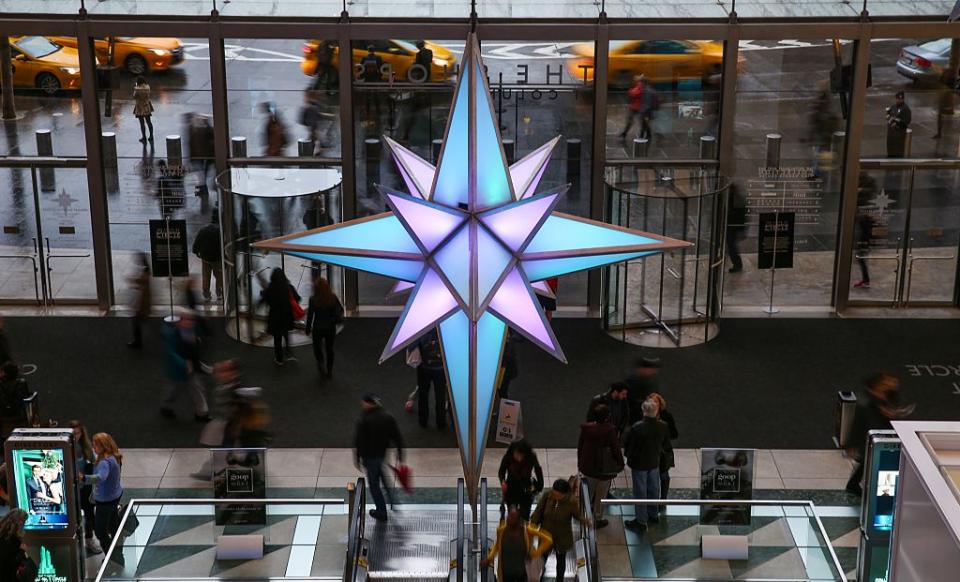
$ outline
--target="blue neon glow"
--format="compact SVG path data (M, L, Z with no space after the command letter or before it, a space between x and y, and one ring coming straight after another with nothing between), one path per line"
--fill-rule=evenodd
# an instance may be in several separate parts
M513 256L505 247L482 227L477 227L478 235L476 246L478 259L478 271L477 275L478 287L478 295L480 303L484 302L496 283L509 265Z
M521 260L520 265L530 281L538 281L549 278L614 263L630 260L651 254L658 251L646 251L646 252L603 254L589 256L551 259Z
M287 243L294 245L307 245L321 247L375 251L395 252L421 254L415 242L397 217L390 213L368 220L343 225L329 230L308 234L301 237L288 239Z
M457 96L454 102L448 133L445 137L442 155L439 163L436 186L431 200L457 209L461 203L466 204L468 200L468 158L469 126L468 111L469 67L459 80Z
M454 313L440 324L440 335L443 348L444 360L447 370L454 413L460 430L467 431L469 426L469 321L465 312L461 310ZM463 434L460 441L463 447L466 441Z
M415 283L419 278L423 270L424 262L417 260L409 260L325 254L321 253L308 253L293 251L286 251L286 254L300 257L313 261L331 264Z
M485 77L478 61L473 72L477 75L475 90L477 151L477 209L483 209L501 205L514 201L510 188L510 180L495 122L490 98L484 81Z
M524 251L528 253L550 252L637 245L656 244L657 240L638 234L615 229L609 226L593 224L555 215L550 215Z
M499 370L504 338L506 331L506 325L499 319L486 311L477 324L477 362L476 409L477 413L476 438L478 445L476 453L476 463L479 468L486 438L496 387L497 375Z
M470 242L469 224L463 226L447 243L434 254L434 258L439 268L460 296L464 303L469 303L470 277Z

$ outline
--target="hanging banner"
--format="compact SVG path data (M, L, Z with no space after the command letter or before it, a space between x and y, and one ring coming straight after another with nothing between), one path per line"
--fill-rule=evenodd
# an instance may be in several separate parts
M751 500L755 469L755 449L701 449L701 476L700 499L707 500ZM751 525L751 507L747 505L701 505L700 525Z
M266 499L266 477L265 448L238 448L236 449L211 449L212 461L214 497L218 499ZM215 525L266 525L266 504L217 504L215 511Z
M759 215L758 269L785 269L793 267L795 216L794 212L764 213Z
M520 401L501 399L500 402L496 439L497 442L508 444L522 438L522 425L521 427L522 413Z
M189 276L189 258L187 240L187 226L185 220L159 220L149 220L151 259L151 272L154 277L181 276Z

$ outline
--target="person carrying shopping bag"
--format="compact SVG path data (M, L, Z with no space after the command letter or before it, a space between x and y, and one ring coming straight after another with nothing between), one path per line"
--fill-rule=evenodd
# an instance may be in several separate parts
M523 521L517 509L511 509L505 520L499 524L495 542L486 557L481 560L481 567L486 568L496 559L496 577L499 582L537 582L542 568L542 557L552 547L552 537L545 531ZM531 573L536 573L536 577L531 578Z

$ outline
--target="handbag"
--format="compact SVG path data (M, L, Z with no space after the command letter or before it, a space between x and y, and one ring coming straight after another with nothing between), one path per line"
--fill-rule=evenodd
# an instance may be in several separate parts
M418 346L407 352L406 357L406 364L411 367L415 368L419 366L422 362L421 352Z
M31 557L26 554L23 550L19 550L17 555L16 566L16 578L17 582L33 582L37 579L38 573L38 569L37 565Z
M290 303L294 320L296 321L302 319L305 315L305 311L296 299L291 288L288 293Z
M135 512L131 511L126 521L123 525L123 530L119 533L125 537L128 537L134 534L139 525L139 520ZM124 514L126 513L129 503L118 505L118 514L117 512L118 525Z
M604 476L616 476L623 470L624 464L616 458L611 447L605 445L599 452L596 463L597 465L597 473Z
M539 581L542 576L545 564L544 556L539 556L527 558L525 562L525 567L528 581Z

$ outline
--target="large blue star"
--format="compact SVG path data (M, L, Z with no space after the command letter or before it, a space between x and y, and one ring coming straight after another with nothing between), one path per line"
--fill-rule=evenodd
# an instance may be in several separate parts
M506 162L476 38L469 36L438 167L384 136L410 193L402 193L378 186L393 211L257 243L258 247L399 279L395 290L413 290L381 357L381 362L404 349L428 330L439 327L465 476L474 498L508 325L562 361L566 360L535 296L534 287L548 293L544 279L624 261L689 244L553 211L567 187L540 194L535 193L559 136L510 166Z

